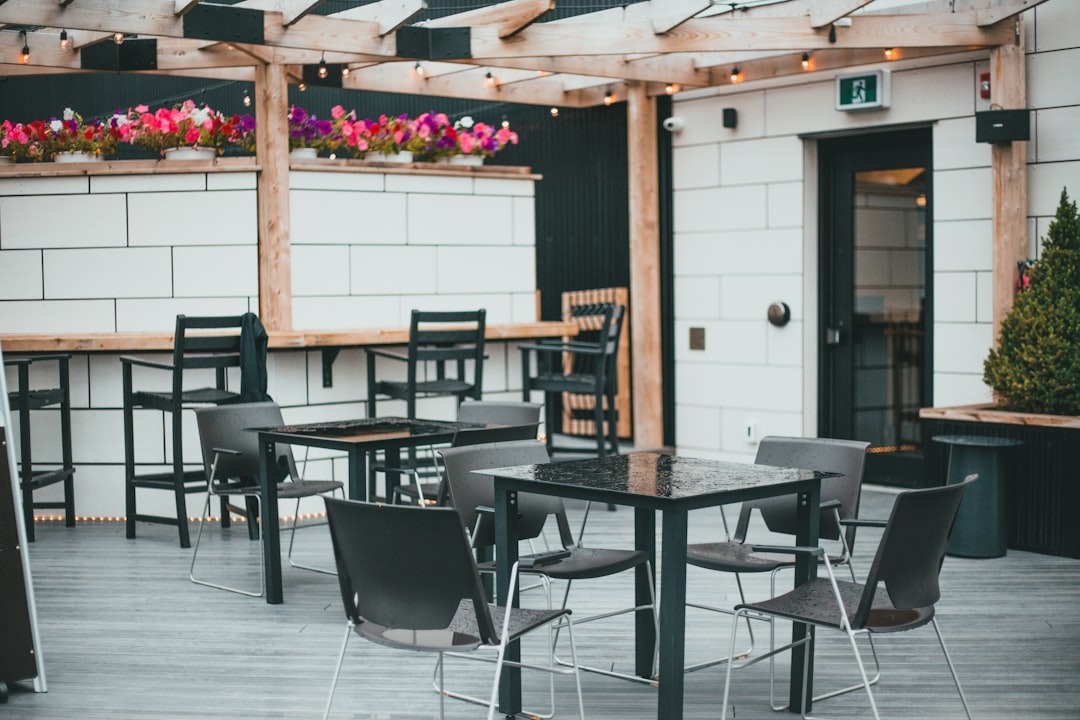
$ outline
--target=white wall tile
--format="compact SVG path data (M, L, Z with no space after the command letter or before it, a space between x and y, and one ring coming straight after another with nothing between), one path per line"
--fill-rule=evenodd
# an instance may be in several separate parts
M933 366L936 373L977 373L981 375L983 362L989 351L992 341L992 326L988 324L964 323L934 323L934 353Z
M471 176L402 175L387 174L386 178L385 191L390 192L418 193L427 194L471 194L473 190L473 180Z
M676 232L689 232L760 228L765 226L767 220L766 209L766 187L759 185L682 191L674 195L674 228Z
M716 451L720 449L720 410L716 408L697 407L684 405L677 405L676 410L675 423L679 431L680 448L698 448Z
M973 116L940 121L933 126L933 165L936 172L945 170L978 167L989 167L991 160L991 145L987 143L975 143L975 121Z
M934 191L934 221L985 219L992 217L992 180L989 168L944 171L935 173Z
M291 248L292 290L293 297L327 295L348 295L350 286L350 248L339 245L295 245Z
M486 310L486 325L511 323L512 295L506 292L448 294L433 294L425 295L405 295L400 297L403 313L398 327L409 327L412 308L428 311L456 311L463 310L470 311L482 308Z
M1028 44L1028 51L1046 52L1076 47L1076 32L1077 15L1074 3L1051 2L1036 7L1033 11L1024 13L1025 29L1032 33L1036 41Z
M802 182L794 182L776 183L770 182L767 186L768 228L798 228L801 235L804 220L803 209L803 200L804 186Z
M0 234L5 249L104 247L121 247L126 244L125 195L75 195L64 197L59 205L57 198L43 195L15 197L0 197Z
M931 405L941 407L974 404L984 404L993 402L993 394L990 388L983 383L981 373L960 373L934 372L934 397Z
M42 252L38 250L0 250L0 300L28 300L43 299L43 283Z
M407 201L408 243L412 245L504 245L512 242L513 218L513 199L508 197L410 194Z
M934 274L934 319L938 322L954 322L969 323L977 321L977 291L976 287L977 275L973 272L939 272Z
M722 448L725 452L745 455L743 461L752 462L757 451L760 439L769 435L791 437L799 437L804 435L801 425L801 414L797 412L776 412L757 410L730 410L723 413L721 436L722 440ZM755 438L748 437L747 425L752 425L756 430Z
M438 252L438 292L449 294L485 292L511 292L535 285L535 253L531 247L439 247Z
M760 320L766 316L767 308L772 302L783 301L789 305L793 319L803 318L802 288L803 280L801 274L786 276L726 276L721 279L721 297L722 317L729 320L740 319Z
M355 191L381 193L385 186L385 175L380 173L328 172L301 171L289 171L290 190Z
M135 298L128 300L122 299L116 300L116 330L120 332L161 331L173 331L175 327L175 319L177 314L196 315L226 315L241 314L250 310L254 312L258 311L257 305L249 303L248 299L235 297L216 297L212 298Z
M1027 96L1028 108L1045 108L1076 104L1075 98L1080 98L1080 74L1076 73L1075 68L1080 67L1080 47L1073 39L1072 48L1027 56L1026 64ZM1075 15L1072 24L1061 29L1075 36L1076 20Z
M349 260L351 291L352 295L398 295L408 291L421 291L437 287L437 249L430 247L387 246L363 245L351 247Z
M767 364L775 366L785 366L802 367L805 342L803 334L804 330L803 321L790 321L787 325L780 327L765 323L767 347Z
M208 240L222 238L233 244L256 244L258 235L257 200L255 190L185 193L139 193L128 196L128 243L133 246L169 246L195 244L206 244ZM169 218L176 218L178 222L168 223Z
M293 245L308 244L405 244L406 238L406 195L362 192L346 193L331 193L308 190L292 190L290 194L290 239Z
M89 191L89 178L82 176L52 177L40 177L25 176L21 177L0 178L0 196L51 195L84 194Z
M169 248L128 248L130 249L46 250L43 257L45 297L51 299L166 297L172 294L172 264Z
M217 172L215 173L207 173L206 178L206 187L207 191L228 190L257 189L257 174L254 172Z
M803 155L802 140L794 136L785 136L726 143L720 146L720 174L721 184L726 186L759 184L767 182L788 181L801 181L803 177L802 159Z
M1056 212L1063 188L1068 188L1070 200L1075 202L1080 194L1080 190L1073 189L1080 186L1080 162L1068 162L1048 163L1030 166L1028 170L1028 215L1053 216Z
M186 191L205 191L207 174L198 173L123 175L103 175L90 177L90 192L93 194Z
M308 297L294 298L292 307L293 313L293 327L298 330L313 329L349 329L353 328L402 327L399 300L395 297L373 296L369 297Z
M177 247L173 249L173 296L178 297L202 297L247 296L258 294L258 249L250 244L218 247Z
M532 322L536 321L538 317L537 297L535 292L522 292L511 295L511 322L517 323Z
M680 146L673 147L673 186L676 191L690 188L714 187L720 185L720 146L716 144Z
M764 121L764 97L762 92L750 92L752 93L688 100L675 99L672 114L682 118L684 122L684 130L672 137L673 145L677 147L706 144L763 135ZM733 107L738 113L738 124L736 129L723 128L722 123L722 111L723 107Z
M711 320L719 319L720 313L720 281L718 277L678 277L675 286L675 300L674 307L675 317L681 320Z
M499 178L478 176L473 179L473 191L478 195L502 195L531 197L535 196L535 181L530 179Z
M1032 123L1038 127L1036 161L1041 162L1071 161L1080 160L1080 141L1076 136L1076 129L1080 127L1080 104L1068 107L1045 109L1032 114Z
M514 198L512 205L513 218L512 241L514 245L522 245L535 246L535 201L531 198Z
M992 272L978 272L976 275L976 321L982 323L993 323L993 276Z
M992 223L989 219L935 222L934 233L933 263L936 270L943 271L970 270L991 270L993 261L992 242Z

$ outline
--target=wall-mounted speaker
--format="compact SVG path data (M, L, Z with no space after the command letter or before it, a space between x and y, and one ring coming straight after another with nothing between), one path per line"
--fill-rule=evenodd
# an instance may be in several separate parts
M1030 137L1030 112L1026 109L1018 110L993 110L976 112L976 142L985 143L1007 143L1015 141L1027 141Z

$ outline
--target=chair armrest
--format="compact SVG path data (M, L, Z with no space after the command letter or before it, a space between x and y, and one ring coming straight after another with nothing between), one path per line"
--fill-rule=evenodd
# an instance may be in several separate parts
M367 354L384 357L396 360L407 361L408 359L407 355L373 347L368 347L364 349Z
M222 454L236 456L242 456L243 452L232 449L226 448L215 447L211 450L216 454Z
M850 519L841 519L840 522L841 525L857 527L874 527L883 528L887 526L887 520L871 519L862 519L852 518Z
M842 505L841 501L837 499L832 499L821 503L819 507L823 510L832 509L837 509L843 506Z
M593 344L588 343L570 342L563 343L539 344L529 344L519 345L518 348L522 350L531 350L541 352L571 352L581 354L605 354L604 349Z
M797 546L760 545L755 544L750 547L755 552L806 555L817 557L824 556L825 552L823 548L817 547Z
M158 369L168 370L172 371L176 367L171 363L166 363L128 356L121 356L119 359L123 364L134 365Z

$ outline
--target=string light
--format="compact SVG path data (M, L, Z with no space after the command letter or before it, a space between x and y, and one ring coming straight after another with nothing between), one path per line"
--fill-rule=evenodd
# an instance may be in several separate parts
M60 31L59 41L59 45L61 49L70 50L72 46L72 42L65 28Z
M415 74L420 77L423 77L425 74L425 70L420 62L416 62L413 69Z
M554 106L550 108L550 115L553 117L558 117L559 115L559 108Z
M342 77L347 77L349 76L351 71L350 67L346 64L344 66L343 64L341 71Z
M495 79L490 71L485 73L484 81L485 85L490 88L494 87L496 83Z
M19 57L19 62L22 64L29 64L30 60L30 53L26 31L21 31L23 41L23 45Z
M507 128L507 130L510 126L510 121L504 116L501 123L501 127L503 128Z
M298 86L299 91L302 92L306 92L307 86L307 84L303 82L300 82Z
M665 87L665 93L668 95L672 95L678 92L681 88L678 83L668 83Z
M733 84L739 82L741 72L738 66L732 68L730 76L730 80Z
M604 105L609 106L613 104L615 99L612 88L608 87L606 90L603 100Z
M118 45L122 44L124 40L124 33L120 32L116 32L113 36L114 43Z
M802 56L801 63L802 68L805 70L809 69L810 65L810 56L808 52L804 52Z
M252 103L252 99L246 87L244 93L242 100L243 105L246 107L250 107Z
M319 62L317 73L319 78L325 79L328 75L328 68L325 59L325 53L324 53Z
M892 59L894 49L892 48L886 48L884 51L884 55L886 59Z

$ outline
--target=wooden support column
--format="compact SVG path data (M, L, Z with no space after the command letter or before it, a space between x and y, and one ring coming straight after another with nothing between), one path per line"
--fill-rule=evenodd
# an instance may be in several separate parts
M1027 187L1026 142L992 144L993 224L993 345L997 345L1001 322L1012 307L1016 291L1017 263L1027 258ZM1026 107L1025 53L1022 21L1018 17L1015 22L1017 31L1016 43L993 48L990 55L991 73L991 102L1004 109L1021 109Z
M261 321L268 331L292 330L289 187L288 109L288 86L285 67L279 64L256 65L256 119L258 128L256 153L260 168L257 185L259 279L259 313Z
M629 83L628 88L628 138L631 329L633 393L634 443L639 448L656 448L663 445L663 419L660 288L660 255L658 191L657 114L655 101L647 96L644 83Z

